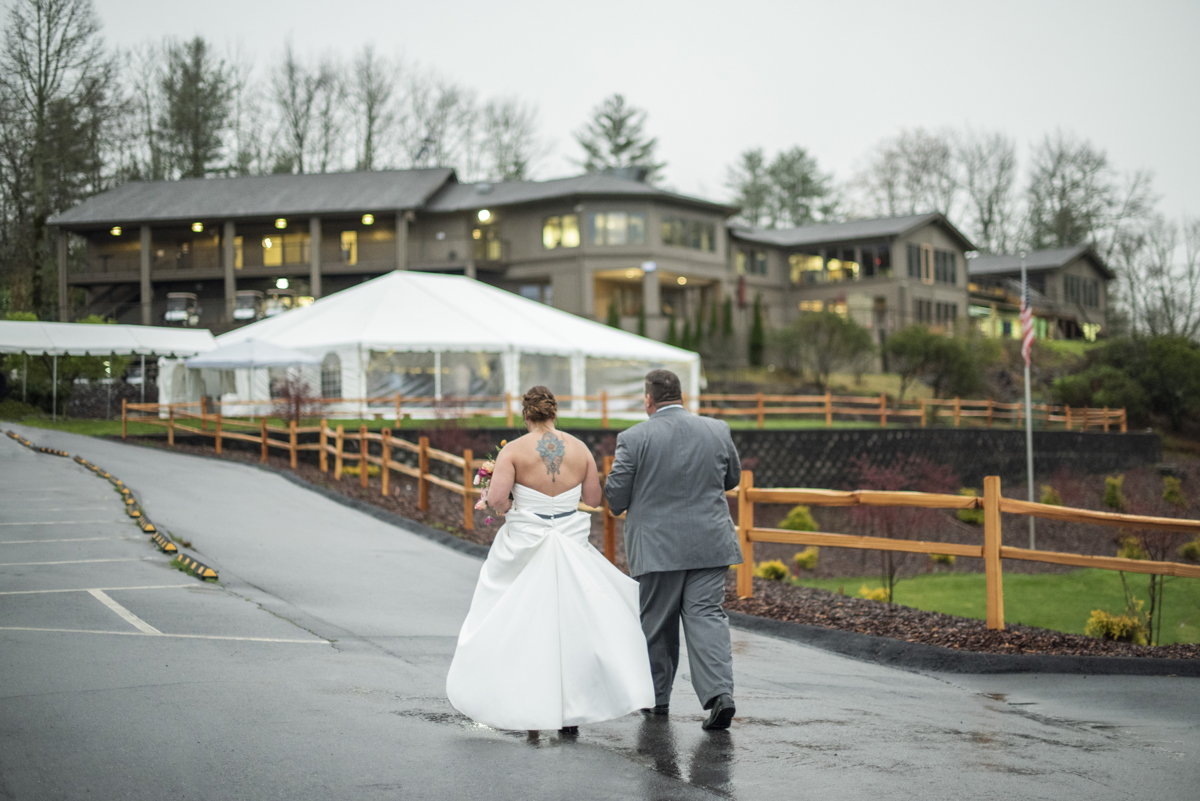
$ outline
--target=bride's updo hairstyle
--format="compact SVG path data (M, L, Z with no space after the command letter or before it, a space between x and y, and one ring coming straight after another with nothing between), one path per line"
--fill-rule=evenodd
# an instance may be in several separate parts
M529 389L522 399L523 407L522 414L524 419L532 423L544 422L550 420L554 420L557 416L557 401L554 395L547 387L538 385Z

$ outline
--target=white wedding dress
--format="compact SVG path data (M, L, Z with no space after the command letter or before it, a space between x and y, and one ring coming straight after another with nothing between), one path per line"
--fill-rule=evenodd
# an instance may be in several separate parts
M513 505L495 539L481 573L447 678L446 693L453 706L468 717L494 728L512 730L547 730L613 719L655 704L646 642L639 622L638 583L619 571L590 544L591 515L577 512L550 520L537 515L561 515L576 509L582 492L580 486L553 497L519 484L513 487Z

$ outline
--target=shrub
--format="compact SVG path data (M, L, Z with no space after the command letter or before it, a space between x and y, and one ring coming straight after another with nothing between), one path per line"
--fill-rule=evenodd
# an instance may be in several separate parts
M1042 485L1040 503L1047 505L1063 506L1063 501L1061 495L1052 485Z
M984 509L959 509L956 513L957 518L961 521L968 524L978 526L983 525L984 521ZM969 497L978 497L977 489L964 487L959 490L959 495Z
M789 576L789 571L786 565L780 560L772 560L758 563L754 570L754 575L757 577L777 581L781 581Z
M819 548L816 546L807 546L805 550L794 555L794 561L799 569L807 570L811 570L815 569L819 555Z
M1103 610L1093 610L1085 628L1085 635L1102 639L1143 645L1147 644L1147 632L1145 624L1134 614L1128 614L1114 615Z
M1118 558L1123 558L1137 560L1145 560L1149 559L1149 555L1141 542L1134 537L1129 535L1120 537L1119 542Z
M1182 490L1181 481L1178 477L1166 476L1163 480L1163 500L1175 507L1181 511L1186 511L1188 504Z
M35 406L21 402L14 397L10 397L0 401L0 419L18 421L31 416L43 416L42 410Z
M342 471L343 475L360 476L360 467L356 464L354 465L344 465ZM380 467L377 465L372 465L368 464L367 467L368 473L368 477L374 477L380 475Z
M1125 408L1130 418L1134 420L1144 420L1149 408L1149 398L1145 390L1125 371L1109 365L1095 365L1079 373L1057 379L1053 385L1053 394L1056 402L1076 407L1081 406L1119 408Z
M819 529L811 513L809 507L804 505L797 505L791 509L785 519L778 523L778 527L784 529L798 531L815 531Z
M1123 509L1125 505L1125 501L1122 491L1122 487L1124 480L1124 474L1118 476L1105 478L1105 487L1103 501L1104 505L1116 511Z
M935 564L939 564L947 566L953 566L956 562L956 557L951 554L931 554L931 559Z
M1179 556L1188 561L1195 562L1200 562L1200 537L1182 545L1178 550Z
M889 594L887 589L883 587L874 589L868 588L865 584L860 588L859 595L864 599L882 602L889 602Z

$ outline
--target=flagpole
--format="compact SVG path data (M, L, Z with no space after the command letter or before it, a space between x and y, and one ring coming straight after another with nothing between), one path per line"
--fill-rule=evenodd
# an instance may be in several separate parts
M1028 327L1028 331L1023 331L1024 372L1026 421L1025 422L1026 436L1028 500L1034 503L1034 474L1031 387L1031 342L1025 340L1033 326L1031 306L1029 296L1027 270L1025 260L1026 253L1022 251L1020 255L1021 261L1022 305L1022 322ZM1029 533L1029 550L1036 550L1035 537L1035 519L1033 515L1028 515Z

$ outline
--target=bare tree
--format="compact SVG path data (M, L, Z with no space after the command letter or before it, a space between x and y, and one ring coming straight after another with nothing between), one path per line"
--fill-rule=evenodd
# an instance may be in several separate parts
M1113 175L1104 152L1059 131L1053 136L1047 135L1033 151L1030 182L1027 192L1029 227L1029 245L1032 249L1061 248L1095 240L1109 219L1115 202Z
M358 143L355 166L360 170L377 170L382 141L391 134L397 119L395 104L397 67L375 53L373 44L366 43L353 63L349 92L354 108Z
M325 59L318 69L319 83L316 99L316 143L314 156L318 164L319 172L324 173L340 166L344 132L344 122L343 109L346 98L345 83L340 65L332 59Z
M483 146L486 156L488 177L497 181L517 181L529 179L533 163L544 154L544 145L538 136L537 111L535 107L525 105L515 98L489 100L483 107Z
M1152 336L1178 336L1196 340L1200 337L1200 218L1185 218L1181 225L1156 214L1136 235L1127 235L1121 239L1121 259L1127 263L1122 270L1128 302L1135 327ZM1182 261L1179 260L1181 229L1182 233Z
M305 173L305 158L308 148L319 94L324 89L327 78L321 69L312 69L299 62L290 39L285 41L283 57L271 78L272 85L281 116L281 128L288 147L274 170Z
M481 149L476 139L477 133L478 110L473 93L430 72L420 72L413 70L408 85L408 110L401 136L401 143L407 164L415 169L436 166L457 166L464 177L471 179L479 176L479 167L482 161Z
M1000 133L981 133L969 131L959 140L957 156L961 164L972 220L974 242L985 252L1002 253L1008 251L1014 235L1013 227L1016 217L1014 190L1017 169L1016 142Z
M918 128L902 130L898 136L880 143L869 160L866 170L859 175L857 184L876 212L890 216L936 211L949 215L953 212L961 187L954 137L950 132L930 132Z
M254 80L254 62L252 57L246 54L239 42L228 50L226 61L228 65L228 84L230 95L230 109L228 135L230 139L227 149L231 156L229 169L232 174L249 175L269 171L268 154L271 144L271 133L279 128L269 119L271 106L263 101L261 85Z

